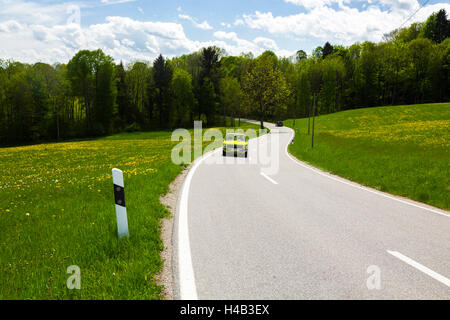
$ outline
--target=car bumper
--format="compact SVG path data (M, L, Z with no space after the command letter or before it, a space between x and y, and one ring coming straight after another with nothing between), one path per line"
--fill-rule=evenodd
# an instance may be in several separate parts
M244 149L229 149L223 148L223 153L231 155L234 154L244 154L248 152L248 150Z

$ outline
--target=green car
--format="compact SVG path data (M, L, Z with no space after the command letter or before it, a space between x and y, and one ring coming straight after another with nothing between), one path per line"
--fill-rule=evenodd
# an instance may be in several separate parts
M248 155L248 138L246 135L242 134L232 133L234 134L227 134L223 143L223 156L231 155L232 154L233 156L240 155L244 155L247 159Z

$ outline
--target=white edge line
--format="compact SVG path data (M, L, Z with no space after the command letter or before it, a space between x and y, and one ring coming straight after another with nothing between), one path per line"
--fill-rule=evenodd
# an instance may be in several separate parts
M271 178L266 174L262 172L260 172L260 174L272 183L276 185L278 185L278 182L277 182Z
M189 191L192 178L196 170L201 163L221 149L219 148L203 156L195 161L187 176L182 189L180 204L178 230L178 261L179 271L180 293L180 300L198 300L195 278L192 261L190 245L188 222L188 205Z
M398 198L367 187L362 186L350 181L347 181L342 178L338 178L333 176L329 173L324 172L318 169L311 166L305 164L299 160L295 158L289 153L288 148L295 136L295 131L289 128L293 133L289 143L286 146L285 151L287 156L293 161L299 165L304 167L317 173L323 176L328 178L350 186L376 194L396 201L428 211L437 214L450 218L450 215L431 208L429 208L407 201Z
M447 278L426 267L423 265L400 253L396 251L393 251L387 250L388 253L397 258L410 265L415 268L431 277L449 287L450 287L450 279Z
M215 153L219 152L222 148L220 147L212 151L195 160L192 167L187 175L182 189L179 208L178 219L178 235L177 239L178 245L178 263L180 299L183 300L198 300L198 297L192 260L190 245L188 222L188 202L190 185L193 175L200 164Z

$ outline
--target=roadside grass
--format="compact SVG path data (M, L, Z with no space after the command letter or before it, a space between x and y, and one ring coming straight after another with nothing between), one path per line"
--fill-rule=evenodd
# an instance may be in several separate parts
M297 130L293 145L289 145L289 151L298 158L324 170L379 190L406 197L444 209L449 209L450 177L450 103L415 105L371 108L353 110L322 116L316 118L315 141L313 150L311 146L311 137L308 133L308 119L298 119L293 127L293 120L287 120L284 124Z
M161 299L161 287L155 282L155 275L162 266L160 251L164 248L160 239L160 219L168 215L168 211L159 201L160 196L168 192L169 183L182 171L182 166L173 164L171 160L171 149L180 142L171 142L171 132L136 132L116 135L96 140L48 144L0 149L0 299ZM124 174L130 238L118 242L111 173L114 167L122 169ZM66 283L69 276L66 271L71 264L81 268L81 290L67 290ZM258 126L243 122L240 128L257 130ZM203 147L211 143L204 142Z

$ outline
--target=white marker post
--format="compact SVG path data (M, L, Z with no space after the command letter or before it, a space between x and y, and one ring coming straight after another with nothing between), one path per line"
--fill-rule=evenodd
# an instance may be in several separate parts
M119 240L125 236L129 237L128 227L126 206L125 205L125 198L124 187L123 172L118 169L113 169L112 172L114 188L115 203L118 233Z

